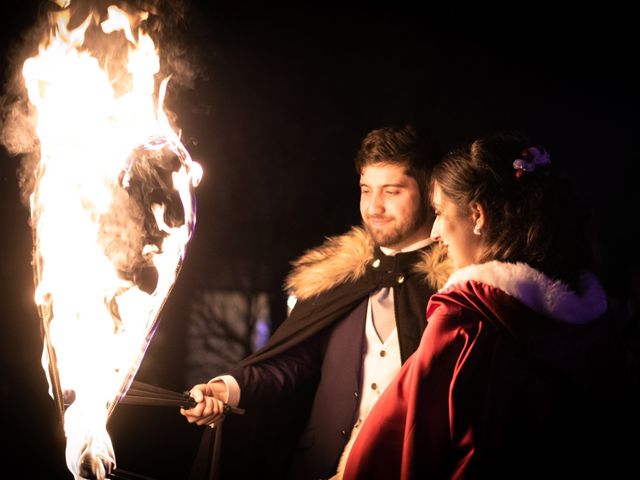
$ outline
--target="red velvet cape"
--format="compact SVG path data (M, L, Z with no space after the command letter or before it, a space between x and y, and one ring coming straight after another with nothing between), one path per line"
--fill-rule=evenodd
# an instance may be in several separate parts
M617 356L612 348L605 318L581 325L566 323L542 315L501 290L476 281L466 281L432 297L427 308L428 323L417 351L404 365L394 382L389 385L366 421L351 451L344 475L345 480L461 478L555 478L578 473L610 472L617 466L608 461L616 452L613 429L622 420L611 413L619 393Z

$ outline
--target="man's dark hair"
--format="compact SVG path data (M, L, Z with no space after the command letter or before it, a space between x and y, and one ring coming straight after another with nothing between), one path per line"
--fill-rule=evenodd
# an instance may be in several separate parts
M428 179L432 169L441 157L441 151L438 143L425 132L420 131L413 125L407 124L402 126L389 126L373 130L362 141L358 152L355 158L355 166L358 174L362 174L363 169L367 166L375 164L396 164L404 166L408 175L414 178L418 184L422 198L427 202L428 198L427 191Z

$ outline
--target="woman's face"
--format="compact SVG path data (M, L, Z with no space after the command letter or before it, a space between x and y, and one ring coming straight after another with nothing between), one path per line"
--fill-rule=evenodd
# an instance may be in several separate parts
M460 268L472 264L478 263L481 257L481 246L482 232L479 236L473 233L477 221L482 228L481 221L470 209L458 205L443 193L439 185L435 182L432 194L432 203L436 214L431 233L432 240L441 242L447 250L447 254L453 263L455 268Z

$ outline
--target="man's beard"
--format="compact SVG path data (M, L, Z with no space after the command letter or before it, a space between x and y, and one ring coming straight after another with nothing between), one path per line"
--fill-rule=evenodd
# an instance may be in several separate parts
M367 219L363 219L363 223L365 228L374 241L377 246L388 247L396 245L403 242L426 224L428 217L428 213L426 207L417 210L408 222L398 225L397 224L392 228L388 228L380 229L373 227Z

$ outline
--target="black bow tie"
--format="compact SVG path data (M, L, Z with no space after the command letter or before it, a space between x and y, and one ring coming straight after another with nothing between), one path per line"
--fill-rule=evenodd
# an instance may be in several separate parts
M373 259L367 266L367 271L375 280L376 284L380 287L389 287L401 285L412 271L420 260L423 252L431 246L409 252L400 252L391 256L386 255L381 251L379 247L375 247Z

